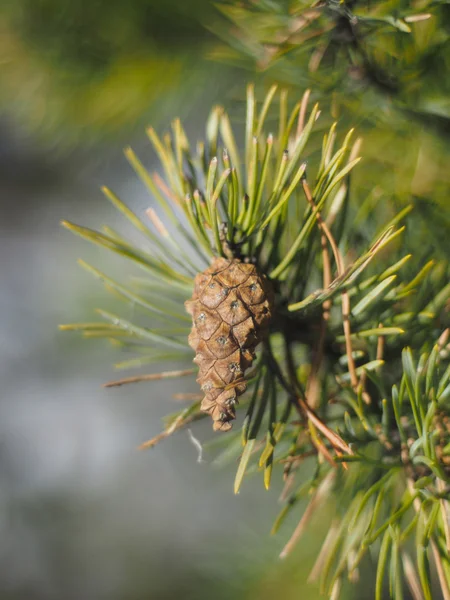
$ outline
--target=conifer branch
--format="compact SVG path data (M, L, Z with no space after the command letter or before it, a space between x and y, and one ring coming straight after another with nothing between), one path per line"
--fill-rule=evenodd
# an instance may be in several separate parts
M188 344L189 322L183 303L195 319L189 342L197 349L204 340L207 347L196 351L200 385L206 384L204 365L216 369L220 358L207 348L213 333L201 338L196 309L203 305L200 321L215 331L222 328L217 344L236 343L237 360L226 357L216 387L203 387L204 395L188 394L183 386L176 398L190 403L167 418L162 432L140 446L147 449L204 417L205 398L216 429L228 430L235 416L241 431L221 434L227 459L239 461L233 490L238 494L250 474L260 472L266 490L275 476L284 478L283 507L272 529L279 532L287 516L307 494L313 497L281 555L289 555L317 511L331 513L331 529L311 575L329 597L337 596L345 574L354 581L360 564L371 555L377 562L376 598L380 598L386 577L398 599L403 578L416 598L429 598L431 586L427 560L433 558L444 598L448 592L448 576L450 460L450 360L448 317L450 267L447 260L416 261L403 222L409 223L410 206L402 210L380 228L381 214L355 221L350 174L358 163L359 142L351 144L351 131L341 140L336 123L329 128L317 157L314 132L320 112L317 105L308 110L309 91L289 112L286 92L272 87L260 103L256 87L248 86L245 140L236 139L230 118L221 107L214 107L208 120L206 140L192 150L179 120L173 122L173 135L158 136L151 128L147 132L161 161L163 174L151 174L129 148L125 155L160 208L147 210L144 220L130 210L111 190L103 189L107 197L145 240L146 251L108 228L100 232L65 222L63 226L90 242L119 255L143 275L121 283L81 261L83 268L123 303L139 308L132 320L102 308L99 321L60 326L92 338L103 338L131 357L118 363L121 368L168 362L177 363L177 368L130 376L105 384L108 388L134 382L181 378L197 372L189 364L193 356ZM232 310L252 306L246 329L231 335L227 305ZM409 541L416 536L417 556L410 556ZM235 293L235 301L216 299L217 288L225 297ZM265 126L279 115L272 135ZM245 356L246 368L254 361L251 371L245 372L239 362ZM304 172L316 173L310 188ZM217 403L218 392L229 405ZM246 288L246 277L254 282Z

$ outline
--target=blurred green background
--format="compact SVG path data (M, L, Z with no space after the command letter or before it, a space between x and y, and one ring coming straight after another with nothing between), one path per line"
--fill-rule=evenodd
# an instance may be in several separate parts
M181 116L193 141L202 137L209 105L223 102L241 121L245 82L256 78L261 88L278 78L299 94L308 84L323 103L324 115L337 110L346 125L357 125L364 135L368 167L359 176L360 195L376 203L388 193L395 204L414 200L421 216L416 235L435 222L434 236L423 252L448 254L449 194L448 7L439 7L439 25L418 25L411 35L423 58L419 66L414 63L414 50L403 37L404 53L395 46L394 76L401 76L402 90L394 95L355 75L349 58L324 63L323 77L307 69L311 57L288 52L267 70L255 60L258 38L247 53L238 45L238 55L228 52L243 26L236 19L251 2L227 2L236 13L223 15L210 0L127 0L3 0L0 7L0 237L2 284L0 288L2 397L0 403L0 597L10 599L219 599L320 598L316 586L305 582L328 525L326 514L315 518L301 547L284 563L276 559L302 512L298 509L275 538L268 537L282 483L266 494L260 481L249 479L238 497L231 493L235 467L216 464L214 451L197 463L197 451L185 431L148 453L136 453L136 445L159 432L160 418L178 406L170 396L181 389L168 383L103 390L101 384L114 376L111 365L118 355L102 342L87 342L57 331L57 323L89 319L97 305L105 306L104 292L74 263L78 255L111 274L122 266L98 249L87 246L58 227L63 218L96 228L106 222L113 227L121 220L102 198L98 186L108 184L140 214L151 204L122 155L122 146L130 144L151 164L152 158L143 128L151 123L161 130L175 116ZM251 21L253 35L267 38L288 25L294 2L260 2L273 31L259 31L257 18ZM356 586L343 590L342 598L373 598L373 570L369 565ZM209 423L196 425L192 432L201 442L210 438ZM389 32L372 46L394 40L399 32ZM400 63L407 56L408 69Z

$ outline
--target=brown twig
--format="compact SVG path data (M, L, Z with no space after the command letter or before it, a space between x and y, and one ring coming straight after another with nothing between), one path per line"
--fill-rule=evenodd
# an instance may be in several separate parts
M306 386L306 394L309 404L313 409L317 408L319 397L319 388L320 390L318 375L323 360L326 331L331 309L332 303L331 299L324 301L322 308L322 318L320 326L319 338L314 355L311 371ZM331 271L330 257L326 237L322 232L321 239L321 243L323 263L323 288L325 289L329 287L332 278Z
M150 381L163 379L170 378L175 378L189 375L194 374L195 371L192 369L187 369L185 370L168 371L157 373L151 374L147 374L124 378L119 380L108 382L102 385L105 387L116 387L121 386L126 384L135 383L143 381Z
M207 415L203 413L197 413L187 417L185 419L182 414L165 430L149 440L139 445L138 448L139 450L143 450L152 448L164 439L170 436L178 430L182 428L189 423L206 417Z
M285 482L284 486L281 493L279 497L279 502L283 503L286 502L290 493L293 489L295 481L295 472L289 472L291 473L286 473Z
M310 440L315 447L318 453L322 454L322 455L332 467L337 468L337 465L328 449L323 443L317 433L317 428L314 420L310 418L311 410L304 391L297 377L293 358L290 346L287 342L286 347L286 357L287 367L292 388L297 391L300 396L293 395L293 402L301 417L306 417L306 419L310 433ZM325 424L322 425L329 431ZM316 419L320 421L320 420L316 415Z
M335 540L340 531L340 524L339 520L335 519L331 524L318 556L310 573L308 577L308 583L316 583L319 579L323 570L324 565Z
M281 464L285 464L290 463L295 465L296 467L297 463L302 463L305 459L315 455L315 451L309 450L311 451L307 451L300 455L289 456L283 459L280 459L279 462Z
M308 423L311 435L310 439L312 443L316 449L317 453L322 455L332 468L337 469L338 466L328 449L317 434L315 426L310 420Z
M162 237L167 238L169 237L169 233L164 224L158 216L153 208L148 208L145 212L148 217L151 221L157 231Z
M203 395L202 394L194 393L176 393L172 395L173 399L181 401L201 401L203 397Z
M308 70L313 73L317 71L324 56L330 44L328 43L324 43L318 45L312 54L308 64Z
M152 176L157 187L165 194L168 199L173 201L176 205L180 206L180 202L178 198L167 185L156 171Z
M314 425L330 443L334 449L347 454L353 454L352 450L345 441L325 424L302 398L298 398L299 405L306 414L309 421L311 421Z
M405 577L412 596L414 600L424 600L419 580L412 561L410 557L406 552L402 552L402 558L404 570Z
M294 548L317 507L325 500L333 484L336 471L332 470L327 474L319 485L291 537L284 547L280 554L280 558L286 558Z
M352 350L350 318L350 299L347 290L342 290L342 303L343 325L348 361L349 371L352 388L356 391L358 387L358 379L354 359L352 354ZM344 273L344 263L340 252L332 234L328 227L322 218L320 213L317 208L306 180L303 180L303 189L308 202L315 213L316 218L319 227L327 239L331 247L336 263L339 277Z

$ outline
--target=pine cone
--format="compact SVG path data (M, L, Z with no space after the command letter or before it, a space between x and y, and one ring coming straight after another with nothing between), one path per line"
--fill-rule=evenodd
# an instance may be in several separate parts
M231 427L230 421L235 418L235 406L238 396L242 395L247 387L244 377L245 370L250 367L255 357L254 350L263 337L270 321L273 304L273 293L270 283L266 277L258 272L255 266L235 259L216 258L209 268L195 277L195 286L192 299L185 303L186 309L193 319L193 327L188 339L190 345L196 352L195 362L199 367L199 376L197 380L205 394L201 404L201 409L212 416L214 430L228 431Z

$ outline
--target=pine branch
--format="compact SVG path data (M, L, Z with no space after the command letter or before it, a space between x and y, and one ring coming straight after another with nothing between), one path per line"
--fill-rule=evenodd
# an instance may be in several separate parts
M333 513L333 524L311 576L320 578L324 593L336 598L344 576L354 578L360 564L370 555L378 561L376 597L380 598L387 573L392 597L400 599L403 578L417 597L430 598L429 560L435 564L444 596L449 584L448 496L450 488L450 424L449 261L416 262L408 234L409 206L379 229L380 213L356 226L352 214L350 175L358 162L349 132L339 147L337 127L333 124L324 138L319 156L313 141L319 113L317 104L308 110L309 93L288 113L287 95L272 88L259 106L253 86L249 85L245 141L236 140L230 120L222 108L214 108L208 120L206 142L192 151L179 121L173 123L173 136L148 132L161 161L164 175L150 175L131 150L125 152L140 177L159 203L165 219L152 208L147 213L156 233L108 189L106 196L138 230L153 251L145 252L112 231L99 232L64 222L70 231L121 256L146 276L120 284L90 265L81 265L121 301L141 308L133 322L106 310L97 311L105 321L61 326L91 337L104 337L132 357L118 365L129 367L175 359L180 367L109 382L107 386L192 375L184 301L194 294L187 306L192 313L199 298L217 300L201 287L209 281L213 288L230 268L253 274L262 294L255 307L267 303L271 320L263 327L252 312L253 342L245 334L239 357L264 339L246 382L236 362L229 363L238 374L231 384L220 383L220 393L235 390L236 405L213 420L221 427L236 415L242 427L237 433L222 434L226 448L218 460L239 459L234 488L237 494L250 474L260 472L267 489L276 473L285 478L284 506L272 529L278 532L289 512L297 510L299 500L308 495L311 501L281 556L288 556L306 529L312 516L323 509ZM186 395L182 387L179 397L192 403L167 418L163 432L140 446L147 449L204 416L204 397ZM280 117L273 134L265 132L268 116L278 100ZM229 327L211 308L205 309L217 325ZM195 317L190 345L198 345ZM412 538L416 546L415 563L408 553ZM313 475L306 482L302 465L307 464ZM218 270L202 270L211 258ZM269 302L269 288L268 277L275 297ZM243 299L244 289L231 283Z

